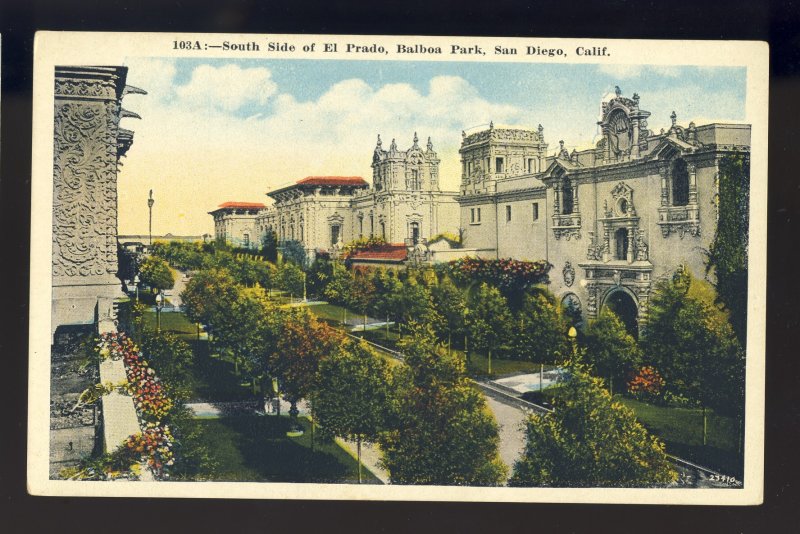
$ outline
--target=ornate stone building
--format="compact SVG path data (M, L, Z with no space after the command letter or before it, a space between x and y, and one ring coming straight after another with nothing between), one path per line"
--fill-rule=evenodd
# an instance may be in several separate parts
M225 242L235 247L255 249L261 247L261 239L256 222L256 218L265 207L263 203L231 202L225 202L209 213L214 218L214 236L216 240Z
M705 254L714 236L717 218L719 160L732 152L750 152L750 126L733 124L679 125L673 111L670 129L656 134L646 128L650 113L639 108L640 96L624 97L618 87L615 97L602 104L601 138L592 149L568 152L561 140L557 154L546 158L542 126L534 131L493 128L465 136L462 145L462 184L459 198L464 244L461 254L491 258L546 259L555 267L551 273L551 289L562 302L580 308L584 318L594 319L605 305L614 308L633 331L646 319L648 301L655 279L671 274L681 263L700 276L704 271Z
M420 147L418 138L415 132L412 146L406 150L399 150L393 139L388 150L384 149L379 135L372 159L373 177L372 187L362 177L324 176L311 176L267 194L274 200L273 205L261 211L257 224L259 236L272 229L281 241L297 240L303 244L310 256L318 250L328 250L362 237L380 237L390 243L401 243L410 247L443 232L458 232L458 205L455 199L457 192L442 191L439 185L439 159L429 138L424 149Z
M129 93L147 94L142 90L126 85L127 67L55 67L55 109L54 132L52 267L53 283L51 332L63 325L98 323L102 331L114 315L113 300L124 296L117 275L117 179L120 161L132 144L133 132L119 127L120 118L139 116L122 108L123 97Z

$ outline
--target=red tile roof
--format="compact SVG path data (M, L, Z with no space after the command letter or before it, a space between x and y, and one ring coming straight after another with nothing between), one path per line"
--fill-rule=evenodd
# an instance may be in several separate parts
M309 176L298 181L297 184L318 186L327 185L342 186L349 185L353 186L368 185L368 184L362 177L354 176Z
M265 205L261 203L237 202L233 201L229 201L217 206L220 208L240 208L249 209L253 208L257 209L261 208L265 208Z
M368 250L358 252L351 256L351 260L371 260L394 261L404 261L407 257L407 247L403 244L389 244L385 245L376 246Z

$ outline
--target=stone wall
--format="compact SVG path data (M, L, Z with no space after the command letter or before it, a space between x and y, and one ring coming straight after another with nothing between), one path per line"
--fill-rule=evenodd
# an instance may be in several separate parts
M120 117L138 117L122 109L121 102L125 92L144 92L125 86L127 67L56 67L54 94L53 238L52 260L53 276L52 334L62 325L99 323L113 315L113 299L123 296L117 276L117 183L118 161L132 143L132 133L119 127Z

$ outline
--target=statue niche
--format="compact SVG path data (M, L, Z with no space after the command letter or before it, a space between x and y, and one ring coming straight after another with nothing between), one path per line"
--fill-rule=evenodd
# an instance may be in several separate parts
M608 142L611 153L617 158L624 154L629 154L633 143L633 134L628 116L622 109L616 109L609 115L608 124Z

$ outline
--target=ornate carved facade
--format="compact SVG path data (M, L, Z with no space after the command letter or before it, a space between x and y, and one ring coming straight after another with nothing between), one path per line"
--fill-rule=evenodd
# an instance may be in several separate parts
M618 87L614 96L601 104L600 139L592 149L571 152L561 141L555 154L544 158L542 128L515 139L514 154L542 154L540 169L509 175L489 174L490 187L486 183L485 167L468 165L475 155L495 146L488 142L497 136L493 127L463 138L461 151L464 170L462 174L461 227L465 229L462 254L528 260L546 259L555 266L550 289L573 309L581 309L584 318L594 319L602 308L623 301L630 304L639 326L646 321L647 305L655 278L669 275L680 265L685 265L698 275L704 272L704 253L713 237L718 211L718 167L720 159L730 152L750 152L750 125L719 124L679 126L675 112L670 117L671 129L655 133L646 128L650 113L641 109L639 95L627 99Z
M90 323L112 318L112 299L122 296L117 276L117 177L119 162L133 143L133 132L119 127L120 118L139 116L121 107L123 96L131 93L146 94L142 90L125 85L127 67L55 67L55 100L53 188L53 241L52 258L53 280L53 305L52 330L63 324Z
M439 158L429 137L423 149L415 132L411 147L400 151L394 138L386 150L379 135L372 156L373 181L372 186L362 178L355 176L310 176L286 187L271 191L268 195L274 201L272 205L259 211L256 221L257 236L269 231L275 232L279 241L300 241L310 256L319 250L328 251L359 238L379 237L390 243L404 243L411 251L415 245L439 233L458 231L458 206L455 200L456 192L441 191L439 184Z

